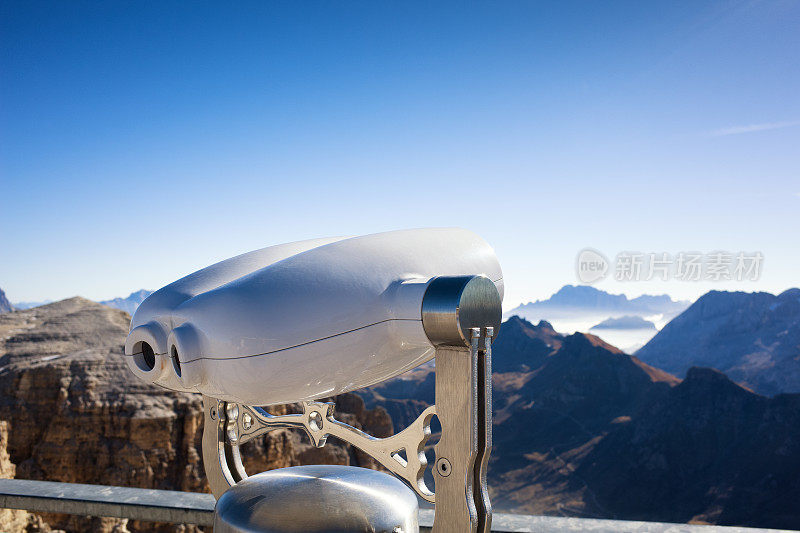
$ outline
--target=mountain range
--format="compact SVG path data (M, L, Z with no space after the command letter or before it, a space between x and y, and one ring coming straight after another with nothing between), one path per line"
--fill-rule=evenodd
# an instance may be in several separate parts
M608 342L618 347L627 353L633 353L651 339L660 327L687 308L691 302L673 300L669 295L644 295L629 299L625 294L612 294L587 285L566 285L546 300L540 300L521 305L504 314L508 317L517 315L533 323L543 320L550 322L558 331L570 333L578 331L588 331L594 326L609 319L616 319L624 317L637 317L654 323L656 328L609 327L595 333Z
M590 330L615 329L626 329L630 330L641 329L648 329L653 330L657 329L654 323L646 320L639 316L625 315L617 318L609 318L596 325L591 327Z
M144 299L154 291L142 290L133 292L125 298L119 297L98 302L100 304L125 311L132 315ZM52 300L34 302L17 302L13 304L13 308L23 310L38 307L52 303ZM2 312L2 301L0 301L0 312Z
M684 312L669 323L642 348L636 352L637 357L648 363L683 377L692 366L705 366L720 370L736 382L767 396L785 392L800 393L800 289L792 288L778 295L762 292L751 293L711 291L700 298Z
M630 299L624 294L612 294L587 285L566 285L546 300L539 300L521 305L507 314L526 317L533 314L547 315L551 318L557 318L564 314L604 314L608 316L624 314L643 316L661 315L674 316L681 312L689 306L689 302L672 300L669 295L644 295Z
M11 305L13 305L14 309L21 310L25 310L33 308L48 304L54 302L51 300L45 300L43 301L31 301L15 302Z
M800 509L795 505L800 495L800 395L784 395L770 399L744 389L714 369L691 368L682 380L618 350L591 334L557 334L549 323L533 324L514 316L504 323L493 347L494 383L494 447L491 458L490 485L494 505L501 510L542 514L792 528L800 527ZM360 393L369 407L386 407L398 430L408 424L434 397L433 370L429 368L376 386Z

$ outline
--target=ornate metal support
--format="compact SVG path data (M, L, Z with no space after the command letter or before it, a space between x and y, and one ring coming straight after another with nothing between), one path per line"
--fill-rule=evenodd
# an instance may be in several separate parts
M204 461L206 472L212 491L217 498L232 485L248 477L241 462L239 446L274 429L289 428L304 430L314 446L321 447L325 445L327 437L332 435L362 450L406 483L427 501L434 502L434 494L425 484L423 477L427 462L423 448L430 435L430 421L436 413L436 406L429 407L409 426L399 433L387 438L375 438L334 418L332 403L302 402L303 414L271 415L261 408L219 401L204 396L205 420L210 430L204 430L203 441Z

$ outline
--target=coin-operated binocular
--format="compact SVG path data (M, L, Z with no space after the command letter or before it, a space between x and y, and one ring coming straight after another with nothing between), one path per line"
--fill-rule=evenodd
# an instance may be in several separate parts
M486 483L486 472L491 444L491 341L499 330L503 289L502 271L491 247L477 235L462 229L419 229L354 237L310 240L269 247L234 257L193 273L151 294L135 312L125 349L129 366L139 378L177 391L202 393L205 413L203 444L204 465L213 494L218 498L231 487L248 478L239 455L239 446L275 428L303 429L315 446L321 446L332 435L363 450L405 483L422 499L435 504L434 532L490 531L491 509ZM404 430L388 438L375 438L335 419L332 405L316 400L379 383L435 358L435 402ZM425 484L424 473L427 463L424 451L433 416L438 417L442 430L433 467L435 493ZM301 401L302 414L270 415L262 406Z

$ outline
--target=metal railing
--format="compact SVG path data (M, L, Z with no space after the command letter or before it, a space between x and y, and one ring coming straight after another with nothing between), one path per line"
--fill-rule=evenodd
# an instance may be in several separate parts
M215 498L209 494L122 487L11 479L0 479L0 508L17 509L39 512L123 518L143 521L213 526ZM611 520L539 516L496 513L493 520L492 532L544 533L569 532L626 533L775 533L783 530ZM432 509L420 509L420 531L430 531L434 513Z

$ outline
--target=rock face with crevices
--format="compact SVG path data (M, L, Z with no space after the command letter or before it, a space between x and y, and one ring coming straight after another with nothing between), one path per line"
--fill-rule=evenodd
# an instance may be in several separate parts
M6 296L3 290L0 288L0 313L4 313L9 312L14 310L14 308L9 301Z
M635 354L643 361L682 377L693 367L711 367L723 372L734 381L760 394L771 396L782 393L800 393L800 288L791 288L778 295L762 292L740 292L710 291L697 300L694 304L667 325Z
M0 475L17 478L203 492L209 491L203 471L201 444L203 420L202 403L200 395L177 393L141 382L132 375L125 364L123 345L129 326L129 314L80 298L74 298L36 308L0 314ZM252 471L310 463L357 465L376 468L374 461L346 445L331 443L323 448L314 448L297 431L277 430L245 447L245 465ZM59 529L69 531L196 531L194 526L157 525L123 520L49 515L27 515L0 515L0 531ZM382 437L391 433L392 421L383 409L367 410L359 396L345 395L336 398L338 419ZM273 411L286 412L292 406L277 406Z

